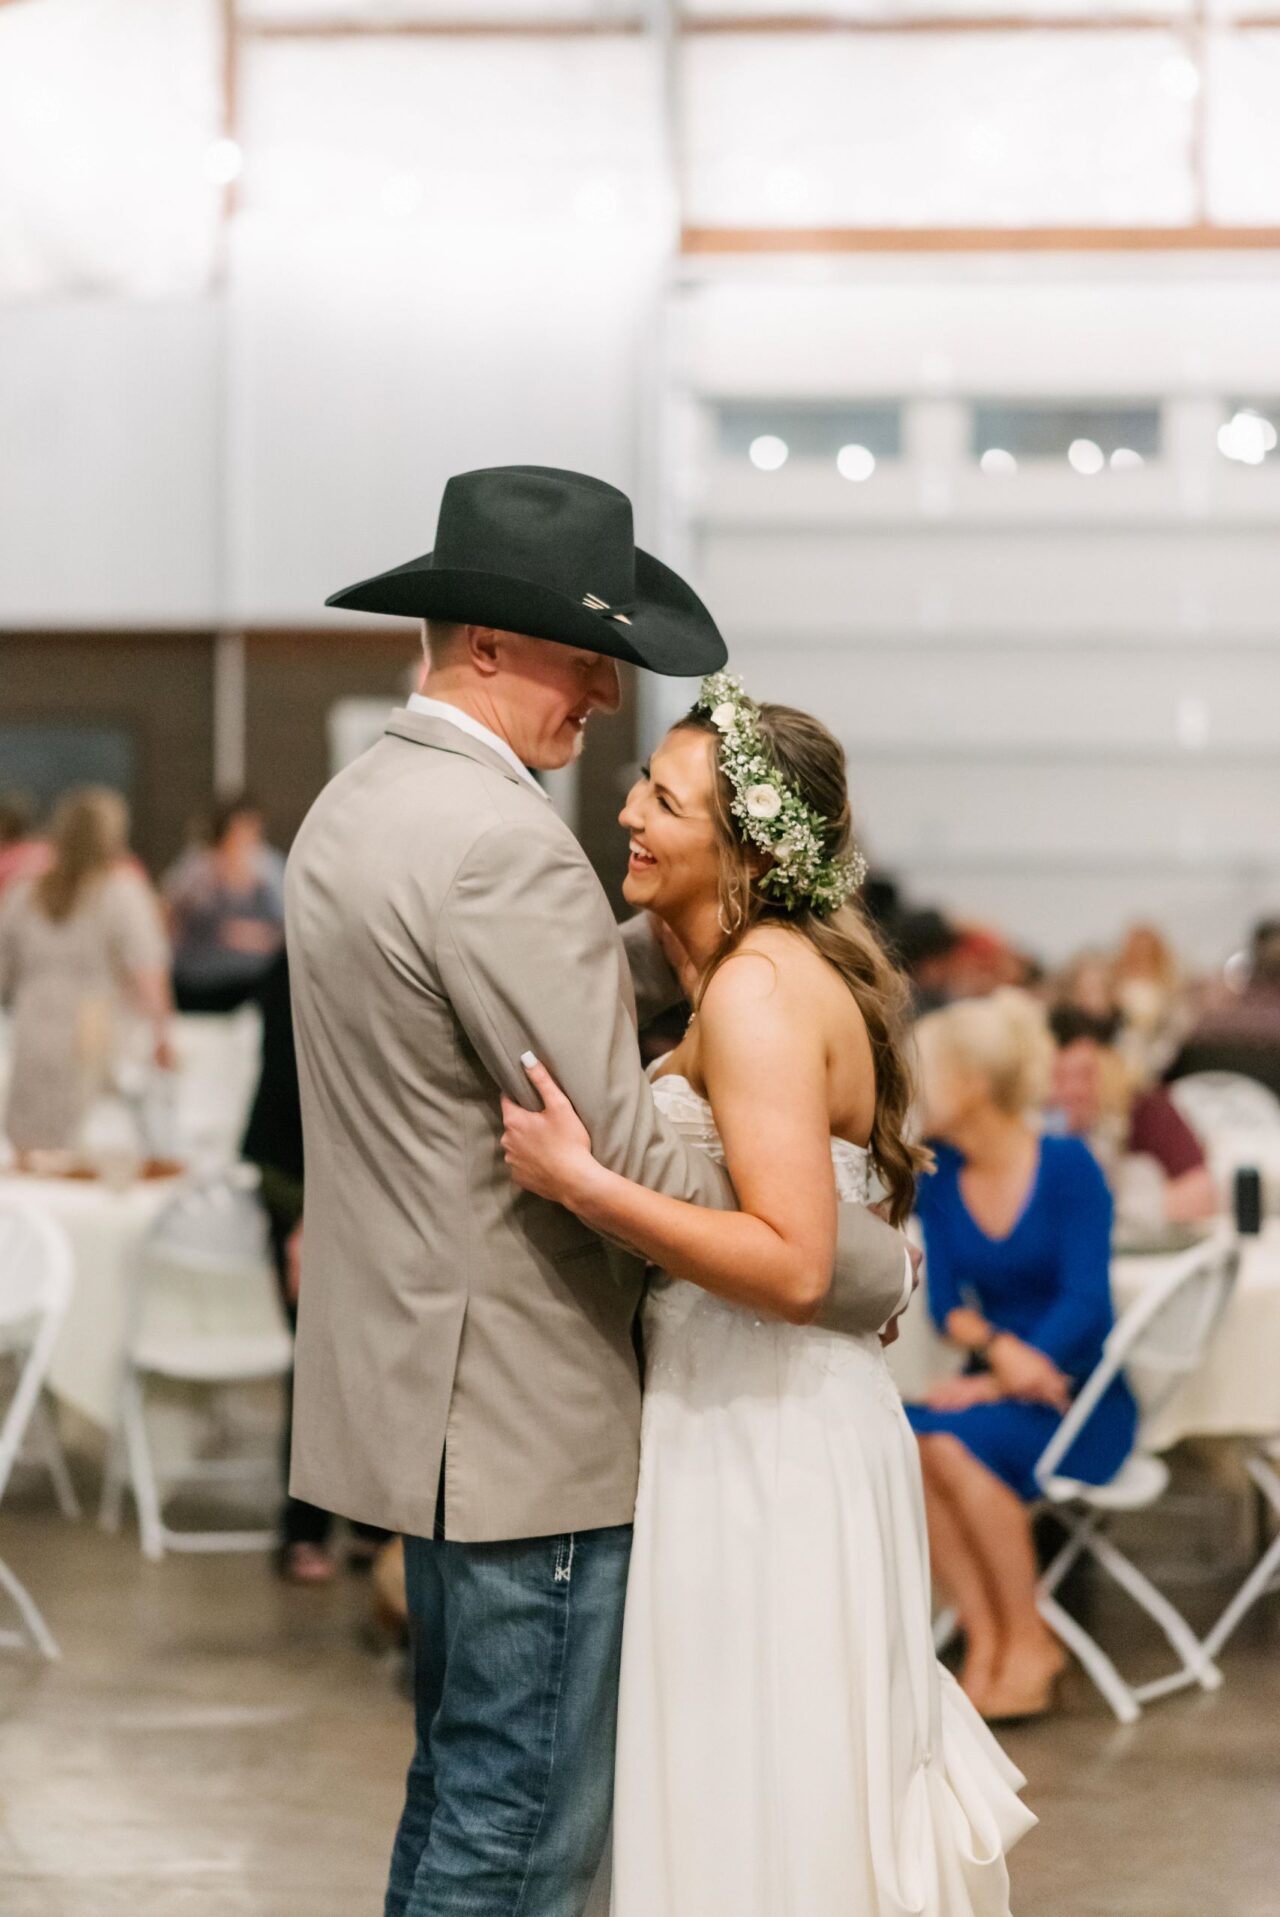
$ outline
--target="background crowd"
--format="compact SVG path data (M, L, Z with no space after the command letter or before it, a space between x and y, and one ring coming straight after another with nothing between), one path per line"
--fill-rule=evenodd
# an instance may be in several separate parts
M1045 1707L1062 1656L1035 1613L1036 1561L1024 1512L1036 1496L1031 1470L1053 1424L1100 1353L1111 1322L1106 1283L1113 1241L1152 1242L1228 1213L1234 1196L1177 1096L1178 1079L1207 1071L1229 1071L1280 1093L1280 920L1258 924L1248 947L1210 976L1188 975L1157 926L1133 923L1110 949L1088 948L1053 970L991 928L905 901L887 874L868 882L862 907L910 980L919 1039L920 1085L916 1124L938 1153L918 1206L928 1247L928 1301L939 1331L968 1357L969 1376L942 1381L917 1412L942 1581L963 1595L970 1675L980 1693L1003 1633L1019 1711ZM262 818L246 794L217 806L170 869L152 878L130 848L127 809L117 793L89 787L68 792L42 822L20 793L0 801L0 997L9 1022L3 1136L22 1169L93 1160L98 1141L130 1128L139 1164L176 1152L163 1085L181 1067L174 1019L256 1008L261 1036L257 1088L240 1149L258 1169L282 1297L291 1318L297 1306L304 1207L301 1137L283 934L283 855L265 841ZM328 1514L286 1499L280 1526L280 1569L297 1582L326 1582L336 1570ZM1133 1403L1118 1390L1110 1414L1094 1419L1079 1470L1103 1479L1114 1472L1134 1434ZM378 1539L353 1537L351 1555L365 1563ZM671 1042L670 1026L645 1034L651 1054Z

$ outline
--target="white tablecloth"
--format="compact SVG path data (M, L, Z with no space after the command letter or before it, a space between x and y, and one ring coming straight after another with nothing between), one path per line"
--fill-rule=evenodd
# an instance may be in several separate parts
M124 1350L131 1283L148 1231L176 1188L173 1180L142 1181L120 1193L95 1183L48 1178L0 1177L0 1196L12 1194L57 1220L69 1233L74 1257L74 1291L49 1372L48 1387L55 1398L104 1430L114 1423L118 1379ZM260 1269L212 1285L176 1269L157 1269L155 1286L149 1287L148 1325L167 1321L185 1329L195 1323L201 1334L234 1339L278 1331L280 1320L273 1273L265 1262Z
M1193 1436L1262 1436L1280 1433L1280 1220L1271 1219L1260 1236L1241 1240L1241 1266L1235 1292L1201 1370L1179 1388L1153 1421L1146 1438L1157 1451ZM958 1368L960 1359L933 1329L922 1294L918 1294L888 1361L906 1401L921 1399L932 1380ZM1116 1312L1122 1311L1152 1279L1170 1267L1167 1256L1121 1256L1113 1264L1112 1283Z
M1262 1235L1240 1239L1241 1261L1235 1291L1199 1372L1186 1380L1152 1422L1146 1437L1153 1449L1162 1450L1186 1437L1267 1436L1280 1433L1280 1219L1269 1219ZM1139 1296L1144 1285L1170 1266L1168 1257L1118 1257L1112 1271L1113 1295L1118 1312Z

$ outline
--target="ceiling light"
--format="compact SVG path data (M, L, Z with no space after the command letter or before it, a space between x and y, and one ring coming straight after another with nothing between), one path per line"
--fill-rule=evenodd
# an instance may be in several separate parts
M1249 409L1242 409L1218 429L1217 437L1218 448L1225 457L1241 463L1260 465L1277 444L1277 432L1270 420Z
M870 478L876 469L876 459L869 449L859 444L848 444L840 448L836 460L837 468L841 476L853 482L861 482Z
M243 162L242 151L237 142L230 138L219 138L210 143L205 152L204 169L206 177L215 184L226 185L234 181L240 174Z
M1159 69L1159 83L1171 98L1183 102L1189 102L1195 99L1201 90L1202 78L1199 68L1195 62L1185 54L1173 54L1163 61Z
M774 435L762 435L752 440L748 455L751 462L758 470L770 472L780 469L786 462L789 456L789 447L783 439Z
M987 476L1003 476L1015 474L1017 470L1017 459L1009 450L993 446L982 453L979 462L980 470Z
M1067 454L1068 461L1074 471L1085 476L1093 476L1102 470L1105 464L1105 457L1100 447L1091 440L1081 438L1072 442Z
M1145 462L1142 455L1132 448L1118 447L1110 454L1109 464L1113 470L1134 470L1143 466Z

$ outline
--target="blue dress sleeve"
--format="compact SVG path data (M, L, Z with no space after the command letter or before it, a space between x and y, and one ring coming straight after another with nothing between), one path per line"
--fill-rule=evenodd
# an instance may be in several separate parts
M1054 1295L1028 1341L1078 1383L1094 1368L1114 1320L1110 1284L1112 1201L1103 1173L1087 1147L1078 1140L1054 1141L1059 1161L1049 1222L1056 1265Z
M917 1214L923 1229L925 1245L925 1284L927 1304L932 1318L939 1329L945 1331L947 1316L965 1303L957 1276L954 1249L955 1206L954 1197L954 1166L939 1152L937 1170L920 1180L917 1197Z

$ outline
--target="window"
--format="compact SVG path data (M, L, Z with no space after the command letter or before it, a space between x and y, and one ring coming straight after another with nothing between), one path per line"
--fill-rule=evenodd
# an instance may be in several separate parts
M134 781L134 752L132 739L125 729L109 725L62 723L36 719L0 724L0 788L14 788L26 794L42 816L65 790L90 784L110 786L130 795Z
M1217 437L1218 448L1222 456L1234 462L1250 466L1259 466L1267 462L1276 452L1280 437L1280 400L1257 403L1243 400L1230 400L1228 404L1227 417L1219 429Z
M789 462L833 466L840 475L855 482L870 478L880 462L901 456L901 407L896 403L761 401L724 401L716 408L717 444L721 458L749 462L760 471L775 471Z
M1065 462L1075 471L1089 477L1109 467L1114 470L1139 467L1160 453L1160 414L1157 406L1080 403L1068 406L1061 403L993 400L975 403L972 415L971 450L984 472L995 475L1013 473L1022 462Z

